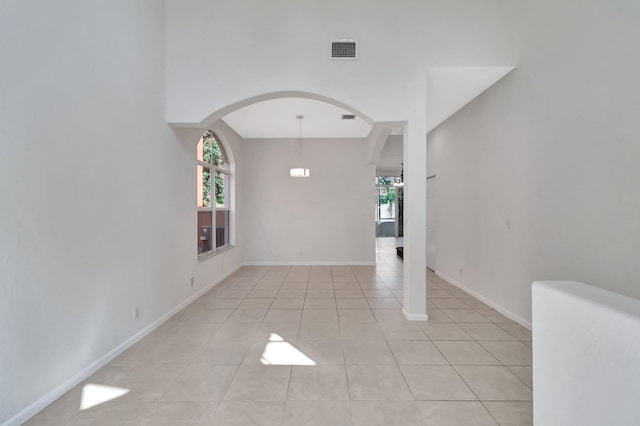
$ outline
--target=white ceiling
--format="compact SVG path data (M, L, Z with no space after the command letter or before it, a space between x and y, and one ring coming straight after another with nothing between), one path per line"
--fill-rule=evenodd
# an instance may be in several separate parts
M353 120L341 120L342 114L353 114L351 112L327 103L315 100L302 98L279 98L255 103L237 110L225 116L223 120L243 138L298 138L298 124L297 115L303 115L302 126L302 138L365 138L371 130L371 125L358 116Z

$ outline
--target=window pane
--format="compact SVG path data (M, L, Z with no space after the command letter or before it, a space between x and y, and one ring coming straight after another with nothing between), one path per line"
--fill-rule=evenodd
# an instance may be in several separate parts
M203 138L204 143L203 144L203 161L212 164L217 164L218 157L217 159L216 153L214 149L214 145L217 146L217 145L213 139L205 136Z
M230 241L229 236L229 210L217 210L216 213L216 247L220 247L229 244Z
M198 145L198 160L223 168L228 169L228 165L224 151L216 136L212 131L208 130L203 135Z
M391 220L395 219L395 212L396 192L395 187L380 187L379 197L380 219L382 221Z
M197 164L197 207L211 207L211 171L208 169Z
M391 185L394 183L400 182L400 178L397 176L377 176L376 179L376 184L379 185Z
M213 249L212 242L213 244L212 227L212 211L198 211L198 254L209 252Z
M216 203L216 207L229 208L229 199L228 195L229 185L229 175L216 171L215 174L215 187Z

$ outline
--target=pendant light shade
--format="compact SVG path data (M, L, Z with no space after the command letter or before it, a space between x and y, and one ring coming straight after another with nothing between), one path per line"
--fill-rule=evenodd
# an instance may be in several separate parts
M291 168L290 171L290 176L293 177L309 177L310 175L310 170L306 168Z
M290 177L310 177L310 170L304 167L303 164L302 134L302 119L305 117L302 115L297 115L296 117L298 120L298 141L299 167L295 167L290 169Z

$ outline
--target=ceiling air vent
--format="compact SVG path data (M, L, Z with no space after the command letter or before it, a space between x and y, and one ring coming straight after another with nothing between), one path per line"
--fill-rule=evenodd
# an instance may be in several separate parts
M354 120L356 116L352 114L343 114L342 116L342 120Z
M339 39L331 42L331 60L357 60L357 43L355 40L347 39Z

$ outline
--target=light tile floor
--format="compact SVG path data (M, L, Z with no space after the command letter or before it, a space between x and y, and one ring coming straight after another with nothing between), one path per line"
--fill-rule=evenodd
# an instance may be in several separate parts
M378 266L287 267L244 267L224 281L30 420L27 425L287 425L358 426L362 425L481 426L521 426L532 425L531 332L428 271L428 322L407 322L401 314L402 288L402 261L396 257L394 239L378 241Z

